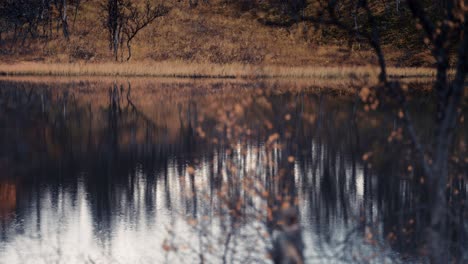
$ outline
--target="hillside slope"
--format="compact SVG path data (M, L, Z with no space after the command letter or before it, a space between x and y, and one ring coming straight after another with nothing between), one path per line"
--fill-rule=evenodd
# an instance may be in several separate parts
M300 23L287 27L275 27L259 22L260 13L255 10L241 11L234 5L220 3L201 4L196 8L189 8L187 2L175 2L170 4L170 13L157 19L137 35L132 45L132 62L175 61L224 64L229 63L236 63L260 65L280 65L293 66L316 65L324 66L341 65L358 65L373 64L376 60L367 46L355 44L349 45L347 35L315 29L311 24ZM52 30L53 38L28 39L22 44L2 42L0 60L4 62L32 61L55 62L107 62L113 60L108 41L108 35L103 14L99 7L101 1L89 0L81 4L75 18L69 18L70 40L66 42L58 26ZM432 62L430 57L424 49L405 46L404 38L387 34L384 38L385 42L384 49L391 66L429 66Z

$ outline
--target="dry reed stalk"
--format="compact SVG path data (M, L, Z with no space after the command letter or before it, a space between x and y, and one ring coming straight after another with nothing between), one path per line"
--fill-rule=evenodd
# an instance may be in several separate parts
M221 65L204 63L205 64L176 62L134 63L87 63L52 64L27 62L10 64L0 64L0 75L9 76L81 76L85 77L98 76L146 77L183 78L289 78L337 79L359 79L374 80L378 74L378 69L374 66L364 66L354 67L350 66L338 67L319 67L315 66L303 67L271 66L258 66L238 64L225 64ZM433 78L435 74L434 69L428 68L388 68L389 76L409 78Z

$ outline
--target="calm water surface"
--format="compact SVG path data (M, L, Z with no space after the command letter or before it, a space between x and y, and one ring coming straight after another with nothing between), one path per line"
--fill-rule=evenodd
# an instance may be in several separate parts
M298 206L306 259L310 262L418 262L424 253L424 230L427 226L427 214L418 207L418 202L427 198L420 168L413 164L406 141L397 134L399 122L387 107L367 112L356 97L326 94L290 83L155 81L20 81L0 81L0 263L201 263L248 263L267 262L265 247L269 247L267 219L269 210L285 199ZM411 103L418 130L428 138L432 122L429 114L432 110L424 99L415 100ZM457 140L466 141L466 126L462 123ZM466 196L466 189L461 188L461 194Z

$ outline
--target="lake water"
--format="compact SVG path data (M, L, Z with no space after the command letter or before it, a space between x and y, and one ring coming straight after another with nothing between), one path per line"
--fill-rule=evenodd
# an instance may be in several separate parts
M420 262L425 257L425 231L428 226L428 212L421 206L428 196L420 167L413 162L411 147L400 129L402 125L389 104L383 103L374 111L363 105L357 96L344 94L351 88L321 89L323 83L308 88L306 82L278 81L261 82L241 81L136 80L25 80L0 80L0 263L223 263L269 263L266 248L270 247L271 214L285 203L298 209L307 263ZM417 131L425 139L431 137L432 121L428 96L418 96L409 103ZM463 122L457 131L456 154L464 158L467 126ZM466 203L466 172L462 166L457 200L460 204ZM453 238L452 253L459 258L466 248L458 238ZM460 222L466 217L466 209L460 207Z

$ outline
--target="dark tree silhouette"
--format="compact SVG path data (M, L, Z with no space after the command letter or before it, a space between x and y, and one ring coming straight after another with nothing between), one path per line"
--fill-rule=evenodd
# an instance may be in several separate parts
M468 67L467 51L468 47L468 11L463 0L453 1L445 1L441 5L443 17L433 19L426 11L427 6L423 5L421 1L407 0L409 10L424 32L426 42L429 46L436 61L437 74L433 83L434 103L437 107L435 119L436 124L432 142L424 144L419 137L408 110L406 88L399 79L390 79L387 73L385 55L382 49L380 34L384 30L380 25L369 2L365 0L359 1L321 1L316 14L299 16L299 21L311 21L320 26L331 26L336 27L352 35L358 35L371 46L377 57L380 70L379 83L374 90L381 99L390 97L395 106L395 114L404 122L405 130L413 145L415 156L421 165L428 180L429 191L432 195L427 204L431 218L431 227L427 234L431 257L433 263L442 263L448 260L446 237L448 225L449 206L446 188L449 178L449 158L454 138L454 132L460 119L461 107ZM364 17L366 29L360 30L336 12L340 6L354 6L357 13ZM455 74L449 78L449 61L456 61ZM463 227L459 227L458 231L465 232Z

